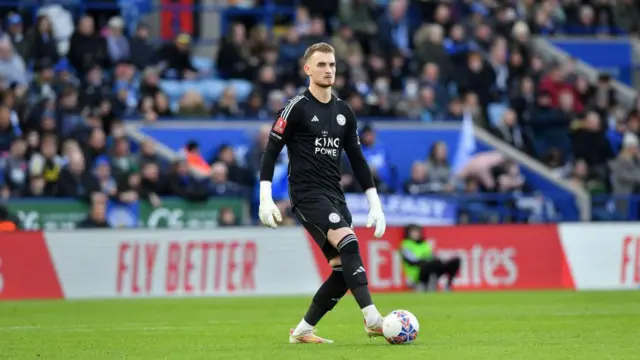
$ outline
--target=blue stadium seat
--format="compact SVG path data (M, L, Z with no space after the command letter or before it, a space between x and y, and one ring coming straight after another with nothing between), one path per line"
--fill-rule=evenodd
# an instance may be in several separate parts
M248 81L244 80L236 79L238 80L229 80L228 82L229 86L232 86L235 90L238 101L245 101L253 89L252 83Z
M168 97L172 101L181 97L184 92L184 85L182 81L176 80L161 80L159 85L162 90Z
M196 83L195 87L202 95L207 102L213 103L218 100L224 91L226 87L226 82L222 80L212 79L206 80L201 80Z
M199 72L210 73L214 71L214 63L212 59L208 57L198 56L193 56L191 60L193 65Z

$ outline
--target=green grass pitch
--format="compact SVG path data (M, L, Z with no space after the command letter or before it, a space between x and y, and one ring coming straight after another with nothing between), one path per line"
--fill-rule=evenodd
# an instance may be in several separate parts
M0 302L0 359L80 359L87 360L110 359L331 359L396 359L506 359L640 359L640 292L497 292L491 293L388 294L373 296L383 314L402 307L411 311L420 319L421 331L415 344L404 346L391 346L381 338L371 340L364 335L361 313L351 296L347 296L318 326L318 335L335 340L335 345L292 345L287 343L289 329L297 324L307 307L310 297L292 298L221 298L84 301L54 301Z

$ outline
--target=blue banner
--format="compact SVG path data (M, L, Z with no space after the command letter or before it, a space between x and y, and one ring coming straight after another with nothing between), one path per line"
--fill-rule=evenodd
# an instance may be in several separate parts
M387 225L404 226L409 224L426 225L451 225L456 223L457 209L455 202L442 199L418 196L396 195L382 195L380 197ZM348 207L352 215L354 226L362 226L366 225L369 206L366 196L363 194L347 194L346 197Z
M591 39L551 39L550 43L571 56L581 60L595 68L596 70L608 73L614 78L627 85L632 85L634 64L632 45L630 41L626 39L609 39L605 40Z

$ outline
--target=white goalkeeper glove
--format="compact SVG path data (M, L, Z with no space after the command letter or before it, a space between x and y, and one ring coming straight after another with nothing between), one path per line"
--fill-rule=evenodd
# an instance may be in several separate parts
M374 236L378 238L382 237L384 235L386 228L386 223L384 215L379 197L375 188L371 188L365 191L370 209L368 214L366 227L369 228L375 223L375 227Z
M282 217L280 212L277 206L274 202L272 198L271 182L267 181L260 181L260 196L259 213L259 217L262 223L266 226L273 228L277 228L277 222L282 222Z

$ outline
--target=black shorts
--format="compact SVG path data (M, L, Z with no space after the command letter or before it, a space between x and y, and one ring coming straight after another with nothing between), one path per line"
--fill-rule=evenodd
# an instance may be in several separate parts
M313 238L320 248L328 261L340 255L337 249L328 241L327 234L330 229L334 230L352 226L352 217L345 203L326 197L314 197L305 199L294 206L293 212Z

